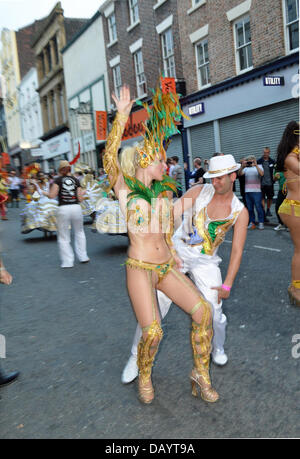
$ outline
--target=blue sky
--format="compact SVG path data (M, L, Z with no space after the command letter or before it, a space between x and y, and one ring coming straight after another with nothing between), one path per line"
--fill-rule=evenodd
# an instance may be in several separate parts
M48 15L57 2L56 0L0 0L0 29L5 28L16 30L33 22L37 19L39 19ZM66 17L76 17L89 18L93 16L104 0L60 0Z

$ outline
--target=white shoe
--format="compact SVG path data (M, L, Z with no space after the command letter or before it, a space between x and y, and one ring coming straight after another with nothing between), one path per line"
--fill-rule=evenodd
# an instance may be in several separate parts
M228 358L224 351L225 350L221 350L217 349L216 350L212 352L212 359L215 364L222 366L226 364L228 360Z
M275 227L274 230L276 231L285 230L286 229L284 225L278 224L279 225Z
M263 230L264 228L264 224L263 223L259 223L258 228L259 230Z
M131 355L123 371L121 378L121 380L123 384L127 384L135 380L138 375L137 356L133 355Z

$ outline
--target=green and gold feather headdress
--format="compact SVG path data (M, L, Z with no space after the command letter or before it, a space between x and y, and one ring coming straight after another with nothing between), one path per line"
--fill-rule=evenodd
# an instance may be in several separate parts
M180 105L179 96L176 92L166 91L162 91L158 83L156 91L152 90L153 95L151 107L146 103L139 101L135 102L139 105L143 106L147 111L149 117L146 123L144 123L145 130L144 139L137 147L139 165L143 168L147 167L157 158L162 158L166 160L166 154L165 145L172 136L180 132L175 124L180 122L182 116L189 119L182 111Z

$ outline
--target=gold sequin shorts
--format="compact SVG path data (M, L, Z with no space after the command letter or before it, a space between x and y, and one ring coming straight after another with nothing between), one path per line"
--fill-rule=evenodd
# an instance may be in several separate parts
M280 214L293 215L297 217L300 217L300 201L289 199L285 199L282 203L278 210L279 215ZM293 211L292 213L292 209L293 207Z

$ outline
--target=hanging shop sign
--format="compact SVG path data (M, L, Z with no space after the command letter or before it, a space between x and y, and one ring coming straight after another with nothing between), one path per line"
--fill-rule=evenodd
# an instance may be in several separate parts
M148 114L146 109L142 109L135 112L131 113L127 122L122 139L122 141L137 137L139 137L143 135L145 131L144 124L148 118Z
M194 104L196 105L189 106L188 111L189 116L192 116L205 113L205 109L203 101L202 103Z
M78 119L79 129L82 131L91 131L92 129L92 119L90 114L78 114Z
M52 138L44 142L42 146L43 152L43 159L48 159L53 158L57 156L69 153L71 150L71 137L69 131L66 131L66 132Z
M264 86L283 86L285 85L284 78L283 76L264 76L263 81Z
M107 134L107 112L105 111L97 111L95 112L96 122L96 139L97 141L106 140Z
M168 77L164 78L162 76L161 81L162 93L165 94L172 92L170 93L176 93L176 85L175 78Z

